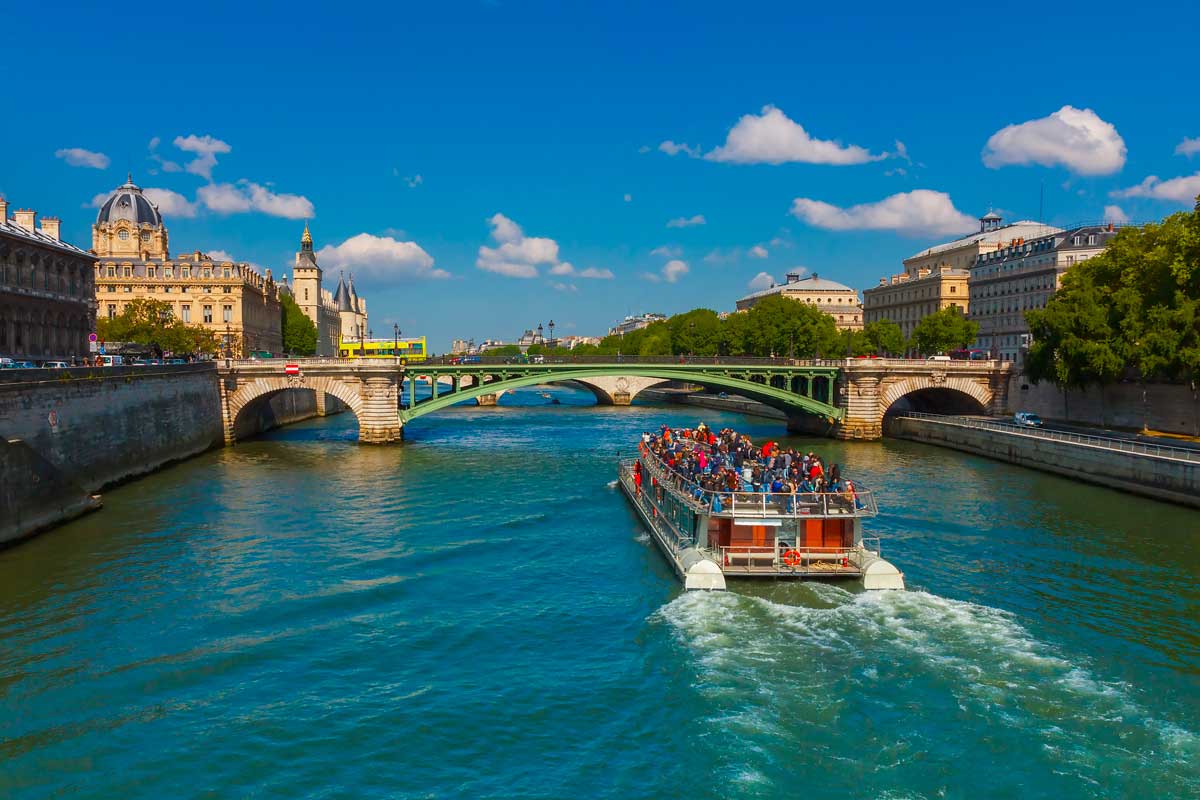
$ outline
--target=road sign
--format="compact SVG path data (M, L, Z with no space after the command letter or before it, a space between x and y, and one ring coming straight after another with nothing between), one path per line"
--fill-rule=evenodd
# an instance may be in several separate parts
M300 375L301 371L299 364L285 364L285 375Z
M89 334L88 341L93 343L98 341L98 335L94 332Z

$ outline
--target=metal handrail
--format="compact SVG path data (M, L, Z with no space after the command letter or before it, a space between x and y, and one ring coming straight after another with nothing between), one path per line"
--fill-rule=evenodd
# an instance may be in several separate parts
M898 412L893 416L921 419L969 428L1021 435L1049 440L1080 444L1121 452L1200 463L1200 450L1153 444L1130 440L1049 430L1000 422L995 422L951 415L941 415L922 412Z
M258 359L228 359L235 366L272 366L293 363L303 366L342 366L357 364L380 367L394 365L412 372L423 372L426 368L450 367L518 366L524 368L554 368L581 365L639 365L691 367L717 366L726 367L780 367L844 369L855 366L910 367L923 365L952 370L995 369L1011 363L999 360L955 360L931 362L924 358L872 358L804 359L757 357L642 356L616 355L544 356L537 360L516 356L476 356L466 357L434 356L419 360L403 356L370 357L353 355L346 357L296 357L282 356Z

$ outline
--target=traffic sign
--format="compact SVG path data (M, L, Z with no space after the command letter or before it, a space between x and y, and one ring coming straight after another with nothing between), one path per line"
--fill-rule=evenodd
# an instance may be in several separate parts
M88 339L89 342L97 342L98 340L98 335L94 332L89 334Z

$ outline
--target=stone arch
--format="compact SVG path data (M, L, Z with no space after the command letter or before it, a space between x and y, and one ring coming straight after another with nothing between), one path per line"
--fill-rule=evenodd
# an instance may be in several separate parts
M912 376L888 385L880 395L879 406L881 415L886 415L896 403L907 397L924 393L928 394L933 392L950 393L968 397L978 405L977 413L986 413L991 409L993 401L991 390L982 386L976 381L968 377L950 376L939 378L931 376Z
M346 405L359 422L361 428L365 418L364 404L359 390L338 379L321 376L307 377L300 381L281 376L255 378L246 382L228 396L225 423L225 438L228 445L235 441L234 429L241 413L257 400L287 390L310 390L322 394L332 395Z

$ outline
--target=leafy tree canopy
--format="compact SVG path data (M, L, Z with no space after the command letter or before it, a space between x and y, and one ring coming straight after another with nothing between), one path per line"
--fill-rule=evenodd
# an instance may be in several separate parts
M110 319L102 318L97 321L97 335L102 341L128 342L152 346L177 355L187 354L216 353L220 347L216 333L197 325L187 325L174 318L171 304L147 298L139 298L129 302L120 314Z
M968 320L957 306L950 306L926 316L919 321L914 329L912 337L912 345L920 353L924 355L936 354L967 347L975 340L979 327L978 323Z
M895 356L902 355L905 350L905 341L902 330L898 324L887 319L867 323L864 327L862 332L870 347L870 352L882 356L891 355Z
M297 355L312 355L316 353L317 345L317 328L310 318L306 316L290 294L281 294L281 323L284 352Z

